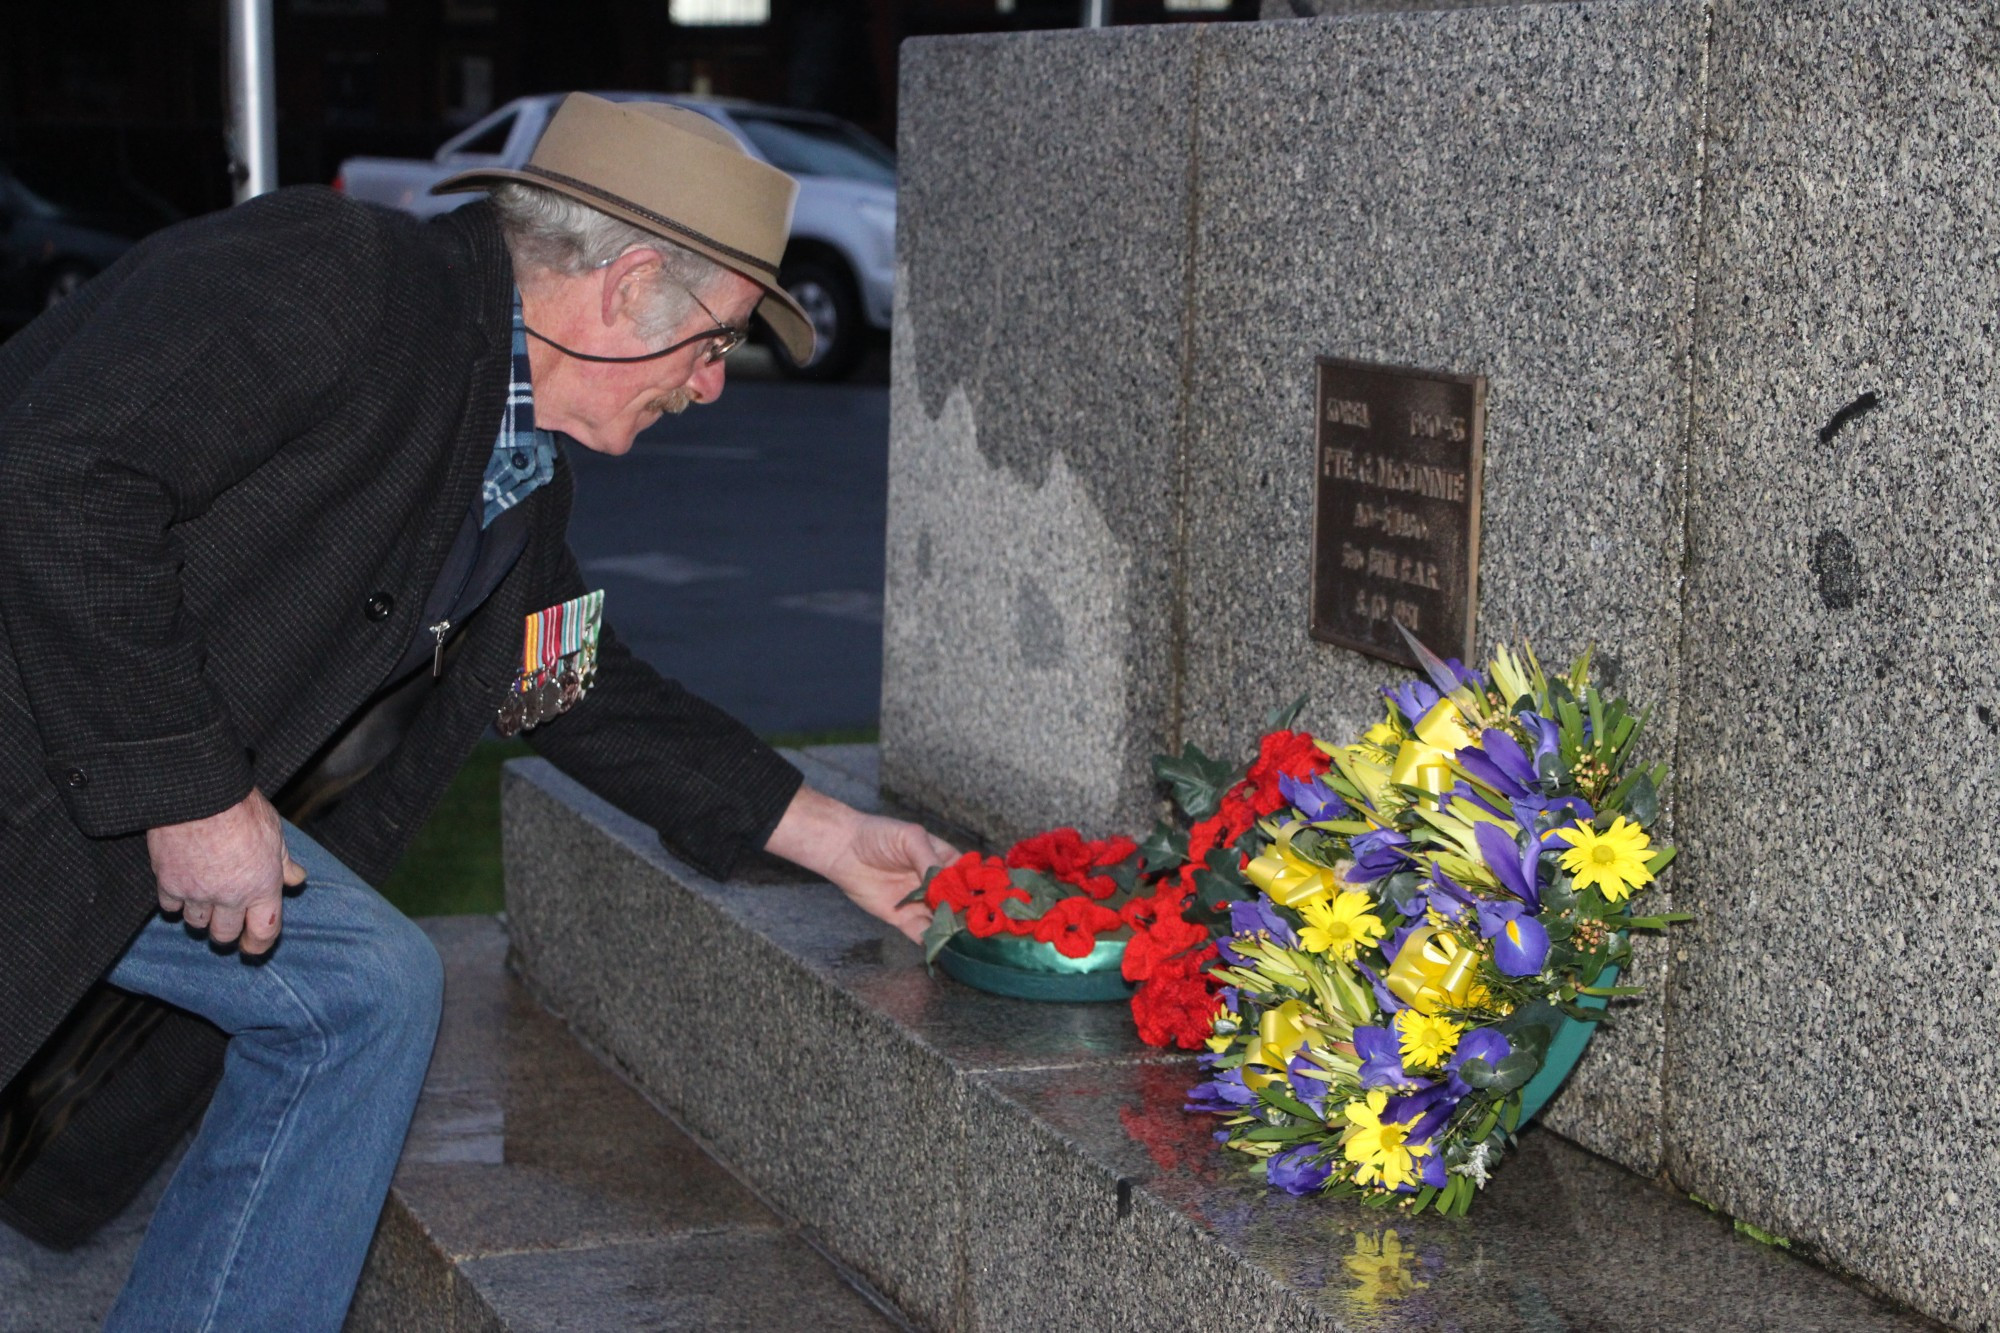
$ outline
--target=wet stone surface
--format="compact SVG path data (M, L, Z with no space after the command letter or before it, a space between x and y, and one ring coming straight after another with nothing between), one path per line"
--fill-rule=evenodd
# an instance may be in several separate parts
M818 1328L848 1329L897 1327L747 1188L584 1048L506 972L507 936L496 918L468 917L424 921L446 962L446 1008L437 1050L348 1328L450 1330ZM767 1294L787 1292L782 1308Z
M1930 1328L1799 1259L1734 1234L1727 1220L1542 1130L1531 1130L1467 1219L1414 1219L1333 1200L1273 1195L1245 1164L1210 1141L1214 1123L1179 1109L1196 1072L1192 1058L1140 1046L1123 1005L1041 1005L986 996L926 974L915 948L821 886L719 884L667 857L649 832L537 761L516 761L505 781L513 943L537 988L783 1208L916 1320L935 1328L1145 1330L1173 1327L1537 1333L1698 1329L1901 1333ZM641 913L650 926L625 949L601 948L607 930Z
M1298 1199L1268 1190L1252 1166L1209 1140L1213 1123L1179 1110L1188 1075L1178 1068L1154 1067L992 1075L980 1082L994 1097L973 1124L994 1161L1055 1149L1083 1165L1053 1191L992 1190L986 1197L987 1246L1001 1251L1062 1226L1073 1229L1060 1257L1067 1289L1093 1291L1091 1326L1130 1326L1122 1308L1158 1309L1163 1295L1120 1279L1128 1265L1108 1257L1129 1249L1142 1257L1189 1230L1208 1241L1207 1274L1186 1296L1199 1303L1217 1270L1241 1264L1268 1282L1295 1317L1281 1326L1392 1333L1415 1329L1518 1333L1582 1330L1611 1333L1712 1328L1797 1333L1917 1333L1936 1325L1895 1311L1794 1257L1734 1233L1729 1222L1539 1128L1529 1128L1466 1218L1413 1217L1329 1199Z

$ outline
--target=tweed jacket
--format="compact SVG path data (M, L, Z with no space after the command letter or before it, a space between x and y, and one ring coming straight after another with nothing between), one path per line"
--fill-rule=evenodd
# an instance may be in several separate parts
M0 349L0 1086L11 1078L119 954L156 905L143 830L219 812L255 788L275 794L379 688L417 631L423 604L478 487L498 426L509 370L510 264L494 213L482 202L424 224L317 188L285 191L160 232ZM766 839L801 780L795 770L732 719L637 661L606 625L596 686L578 707L529 733L537 749L588 787L655 826L675 849L715 873ZM565 538L573 483L560 463L554 480L529 496L530 536L520 561L464 630L464 643L397 750L310 831L363 877L378 880L395 862L493 716L519 660L523 616L587 590Z

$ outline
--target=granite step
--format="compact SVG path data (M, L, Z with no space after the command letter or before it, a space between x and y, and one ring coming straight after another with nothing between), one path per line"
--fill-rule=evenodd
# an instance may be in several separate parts
M1179 1110L1193 1062L1141 1046L1121 1005L1040 1005L983 995L927 973L917 948L846 904L835 891L760 863L729 884L708 879L665 852L650 831L536 759L509 764L503 786L508 915L516 967L536 995L825 1247L922 1326L951 1330L1203 1328L1531 1333L1681 1329L1885 1333L1937 1328L1790 1254L1737 1233L1728 1220L1535 1128L1467 1219L1412 1218L1338 1202L1277 1196L1209 1140L1210 1125ZM793 756L815 783L859 804L873 800L872 756L850 750Z
M507 933L495 917L459 917L422 921L446 962L446 1010L432 1067L347 1325L352 1333L539 1333L543 1330L795 1330L884 1331L908 1326L876 1298L862 1292L790 1224L566 1031L506 973Z

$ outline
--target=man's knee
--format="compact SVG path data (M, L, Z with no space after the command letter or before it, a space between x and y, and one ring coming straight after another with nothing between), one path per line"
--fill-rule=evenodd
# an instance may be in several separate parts
M348 934L324 955L328 972L314 985L320 999L316 1021L335 1050L376 1047L383 1042L427 1052L436 1030L442 1006L443 964L433 943L415 924L378 899L371 903L362 930Z
M436 1029L442 1009L444 977L442 960L430 938L419 928L399 913L393 913L393 924L381 933L379 946L369 951L369 975L366 981L374 994L373 1010L377 1026L385 1030L422 1036L427 1046Z

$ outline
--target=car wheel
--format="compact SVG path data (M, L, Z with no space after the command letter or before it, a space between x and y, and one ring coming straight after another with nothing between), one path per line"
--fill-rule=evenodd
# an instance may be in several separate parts
M838 263L822 259L806 259L783 268L779 283L798 303L812 323L817 339L813 355L806 363L795 363L781 343L775 343L773 350L777 369L788 378L822 382L843 379L853 371L866 347L866 330L853 280Z
M67 264L59 267L51 273L44 287L43 309L52 309L70 297L86 283L93 274L89 269L76 264Z

